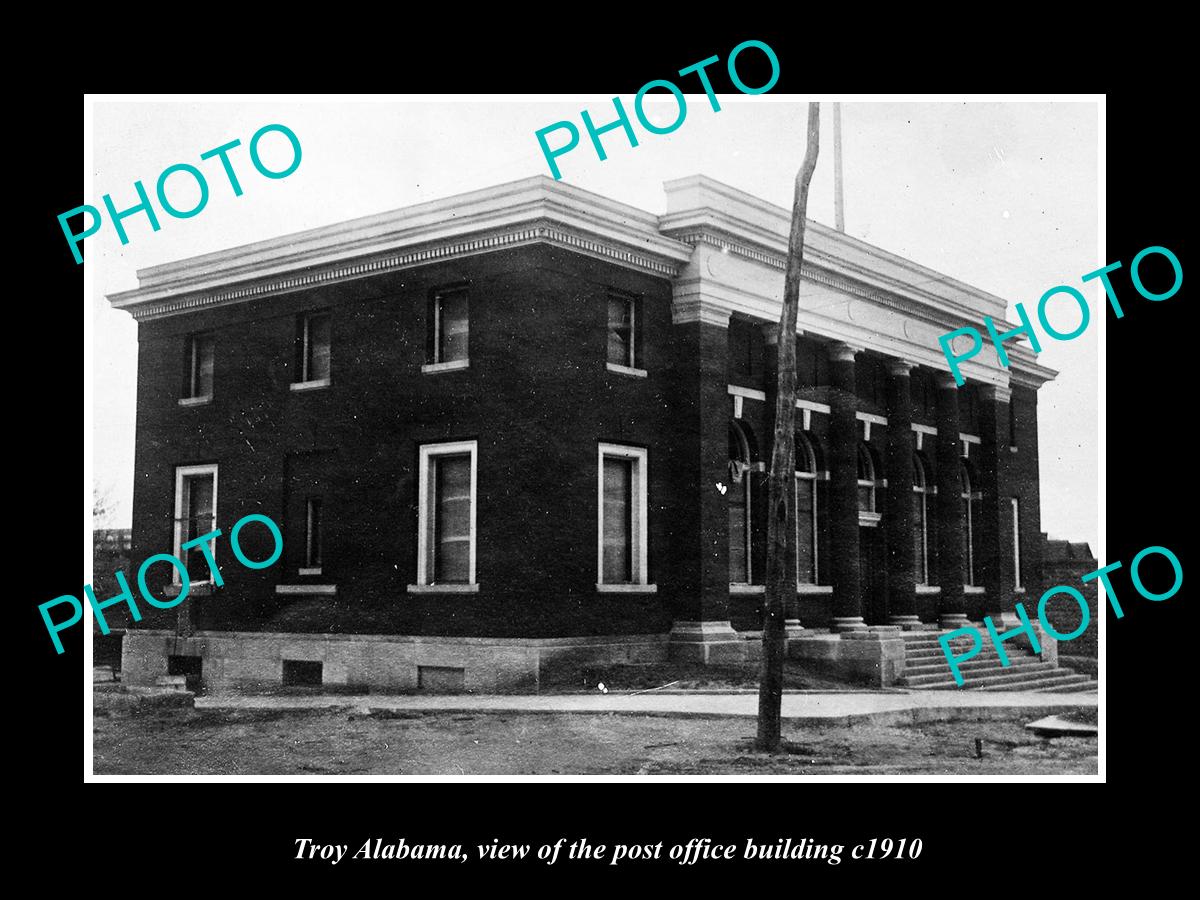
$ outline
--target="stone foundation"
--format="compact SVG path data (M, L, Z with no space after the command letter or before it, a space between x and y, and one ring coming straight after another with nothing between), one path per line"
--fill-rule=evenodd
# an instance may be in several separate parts
M788 658L804 661L807 666L835 677L853 680L879 687L893 685L904 674L905 648L900 626L870 626L865 630L834 633L807 629L803 635L788 641Z
M607 636L532 639L468 638L420 636L302 634L242 632L199 632L185 639L167 631L131 630L125 636L122 658L122 683L151 686L167 673L170 656L202 657L202 683L209 691L263 690L282 686L284 661L322 662L321 684L328 687L357 688L397 692L459 689L474 693L536 692L547 667L655 664L667 660L668 635Z

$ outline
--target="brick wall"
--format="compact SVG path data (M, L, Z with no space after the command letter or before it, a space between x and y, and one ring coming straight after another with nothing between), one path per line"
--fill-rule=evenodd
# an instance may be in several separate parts
M196 627L455 635L525 635L651 633L669 629L675 596L663 573L688 515L670 480L673 448L683 440L670 413L680 366L671 319L669 282L556 249L536 246L141 324L133 558L171 550L175 465L218 462L218 525L226 533L246 513L263 512L285 528L285 558L261 573L237 565L224 537L216 552L227 586L214 596L189 599ZM477 595L409 595L405 588L416 580L418 446L424 442L478 439ZM649 447L650 582L660 582L658 595L630 597L596 592L597 444L601 441ZM435 286L470 280L469 369L424 375L428 298ZM613 287L642 297L642 358L650 377L638 378L606 371L606 292ZM319 307L333 310L330 388L293 393L296 315ZM287 502L286 485L298 477L325 495L323 574L305 579L297 573L298 503ZM204 330L216 334L215 398L207 405L183 408L177 404L187 333ZM277 597L278 582L336 584L337 598L317 601ZM243 531L247 556L262 559L271 551L266 530ZM165 565L151 570L150 584L160 590L171 573ZM147 624L170 628L175 612L149 614Z
M1060 654L1098 658L1098 579L1083 584L1080 579L1084 575L1095 571L1100 567L1087 543L1051 539L1042 534L1042 579L1047 589L1060 585L1073 587L1085 597L1089 608L1090 624L1081 636L1059 646ZM1083 614L1077 603L1068 595L1058 595L1046 605L1047 618L1056 631L1062 634L1069 634L1075 631L1081 623Z

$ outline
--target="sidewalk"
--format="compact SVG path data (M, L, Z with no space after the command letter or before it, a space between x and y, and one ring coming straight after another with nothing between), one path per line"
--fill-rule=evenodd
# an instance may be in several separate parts
M196 697L195 707L200 710L301 710L344 709L360 715L387 715L391 713L435 713L440 712L613 714L688 717L756 717L758 697L753 693L695 693L666 694L486 695L215 695ZM782 699L782 718L801 724L846 725L865 723L892 725L1029 715L1043 716L1098 705L1096 693L1064 693L914 691L903 693L821 693L785 694Z

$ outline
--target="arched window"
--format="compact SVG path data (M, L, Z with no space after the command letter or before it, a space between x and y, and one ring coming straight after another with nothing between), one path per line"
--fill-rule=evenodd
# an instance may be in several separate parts
M966 462L960 462L960 467L963 526L962 531L963 547L962 552L964 585L972 586L976 585L975 572L975 554L974 527L977 505L982 495L973 489L973 481Z
M796 491L795 506L797 563L796 572L798 584L818 584L818 559L817 542L818 538L817 513L817 465L816 456L810 441L802 434L797 432L795 444L795 487Z
M752 454L750 437L743 423L732 420L729 429L729 472L730 484L727 494L729 517L729 579L731 584L752 584L752 503L751 480Z
M858 493L858 508L860 512L874 513L876 509L876 477L874 461L871 452L864 442L859 442L858 447L857 465Z
M914 572L916 583L920 585L929 585L928 497L930 492L930 487L927 470L919 454L913 454L913 516Z

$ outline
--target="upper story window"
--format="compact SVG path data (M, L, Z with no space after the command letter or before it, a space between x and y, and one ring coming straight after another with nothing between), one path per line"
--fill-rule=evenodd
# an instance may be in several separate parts
M467 367L469 360L469 297L465 287L435 292L430 302L430 328L428 340L428 362L423 371L435 371Z
M183 545L216 529L217 464L176 467L173 555L183 562L192 584L209 582L212 576L202 548L198 545L184 550ZM207 543L209 553L215 560L216 538ZM173 582L180 584L179 570L173 567Z
M205 334L190 335L187 342L187 353L185 362L186 374L183 398L190 400L210 400L213 394L213 382L215 347L214 336Z
M301 316L298 324L297 347L298 356L297 369L300 375L299 381L292 384L293 390L302 387L318 387L330 384L331 368L331 313L324 311L307 313Z
M645 371L640 368L639 349L640 340L638 303L635 298L620 294L610 293L607 299L607 351L606 360L608 370L627 374L646 375Z

